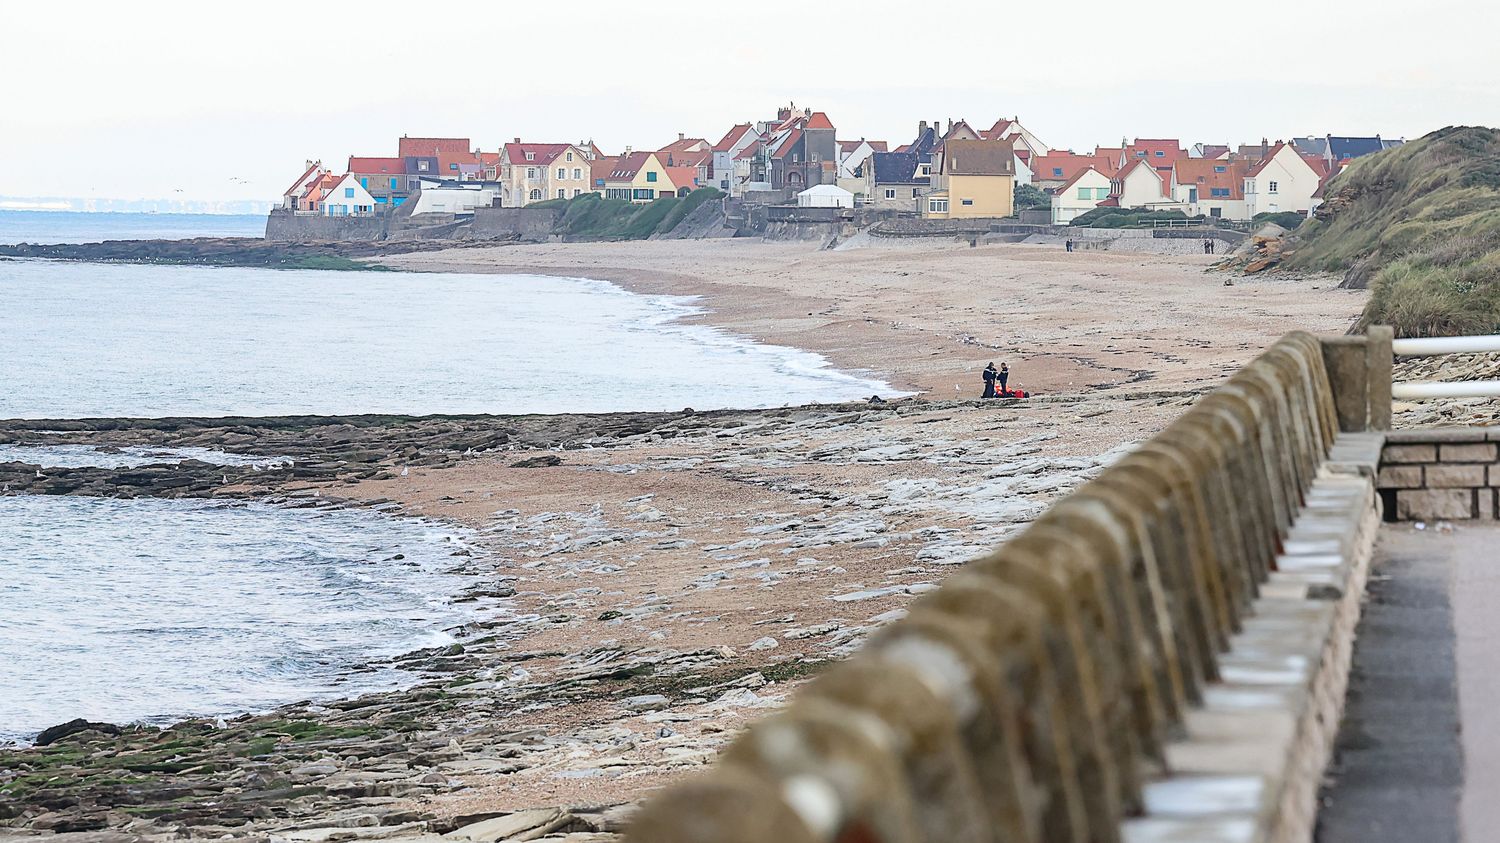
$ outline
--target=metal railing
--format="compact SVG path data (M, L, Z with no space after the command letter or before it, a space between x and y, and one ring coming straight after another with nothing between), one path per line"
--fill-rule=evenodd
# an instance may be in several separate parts
M1500 335L1397 339L1392 342L1392 354L1403 357L1425 357L1455 354L1500 352ZM1452 382L1418 381L1392 384L1392 398L1407 399L1495 397L1500 397L1500 380L1481 380Z

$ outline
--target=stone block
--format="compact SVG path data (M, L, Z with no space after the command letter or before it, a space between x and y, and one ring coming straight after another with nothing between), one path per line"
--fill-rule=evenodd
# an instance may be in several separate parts
M1470 489L1423 489L1419 490L1398 490L1397 495L1397 519L1402 521L1443 519L1450 520L1466 520L1474 517L1474 491Z
M1480 442L1486 441L1486 427L1441 427L1391 431L1386 436L1387 443L1393 445Z
M1487 470L1488 472L1488 485L1492 487L1500 487L1500 465L1490 465Z
M1377 480L1377 488L1411 489L1423 487L1423 467L1419 465L1395 465L1381 468Z
M1453 444L1446 443L1438 445L1440 461L1445 462L1480 463L1494 462L1496 458L1496 445L1492 443L1479 443Z
M1428 488L1473 488L1486 486L1486 465L1459 465L1439 464L1425 467L1426 484Z
M1411 444L1407 445L1388 445L1385 449L1383 455L1383 463L1428 463L1437 461L1437 446L1433 444Z

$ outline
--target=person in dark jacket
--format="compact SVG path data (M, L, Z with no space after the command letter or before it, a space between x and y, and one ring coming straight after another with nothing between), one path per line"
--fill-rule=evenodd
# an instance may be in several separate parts
M997 374L999 385L999 394L1004 395L1007 388L1006 386L1009 374L1008 363L1003 362Z
M984 382L984 389L982 394L982 398L992 398L996 397L995 385L998 373L991 361L983 371L982 375Z

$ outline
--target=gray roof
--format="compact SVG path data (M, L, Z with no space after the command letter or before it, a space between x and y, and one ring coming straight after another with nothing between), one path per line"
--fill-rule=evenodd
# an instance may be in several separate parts
M905 183L924 183L928 181L928 177L915 177L921 155L911 152L875 152L871 157L874 167L874 176L876 184Z

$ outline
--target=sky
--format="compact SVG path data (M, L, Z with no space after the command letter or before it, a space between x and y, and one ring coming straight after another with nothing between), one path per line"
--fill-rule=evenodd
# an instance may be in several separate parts
M755 4L673 0L548 3L450 0L430 5L374 0L159 2L3 1L0 14L0 196L184 199L197 201L274 200L312 158L341 170L349 155L394 156L399 135L468 137L489 152L515 137L541 142L593 140L607 151L661 147L682 132L716 141L733 123L768 119L788 101L828 112L843 139L911 140L919 120L965 119L977 126L1016 116L1048 145L1081 150L1139 136L1236 143L1327 133L1411 138L1451 124L1500 126L1500 5L1486 0L1432 0L1419 4L1386 0L1261 0L1239 6L1162 0L1142 5L1109 0L1073 0L1061 5L959 0L938 4L797 1L783 14Z

